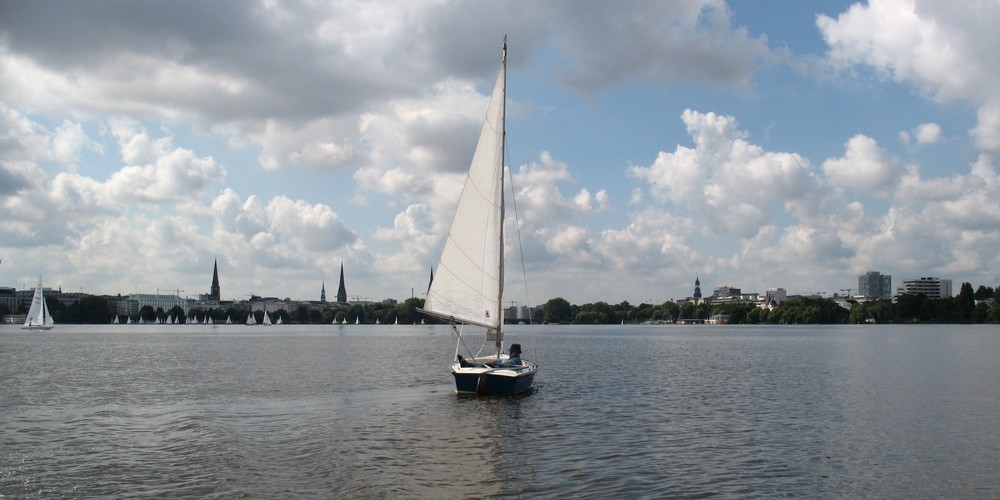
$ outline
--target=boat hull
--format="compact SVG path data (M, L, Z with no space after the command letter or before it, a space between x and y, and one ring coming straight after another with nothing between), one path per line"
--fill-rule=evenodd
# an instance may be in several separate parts
M21 328L27 330L48 330L52 329L54 325L25 325Z
M452 366L452 372L455 378L456 390L457 394L494 395L517 394L531 389L534 376L538 369L537 365L531 364L527 365L523 368L499 369L480 367L460 367L457 363Z

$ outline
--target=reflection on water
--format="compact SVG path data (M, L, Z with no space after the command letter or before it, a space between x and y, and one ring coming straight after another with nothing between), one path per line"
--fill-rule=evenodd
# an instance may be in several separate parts
M1000 495L997 476L1000 436L994 419L1000 409L1000 336L997 327L846 326L826 327L518 327L508 335L542 364L532 393L515 397L457 397L447 367L455 344L445 327L343 326L302 327L62 326L45 334L0 327L0 495L18 497L166 496L331 497L530 497L743 496L988 497Z

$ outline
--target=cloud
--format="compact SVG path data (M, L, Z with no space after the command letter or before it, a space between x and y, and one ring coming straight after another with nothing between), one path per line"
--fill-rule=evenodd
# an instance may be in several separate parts
M555 42L568 56L568 62L562 70L562 79L570 86L590 93L618 84L626 79L655 83L673 80L704 82L721 85L743 85L748 82L759 60L772 57L765 38L752 38L745 28L732 26L732 13L723 0L686 0L678 2L645 5L642 15L616 4L591 3L585 10L570 2L551 4L550 19L565 19L573 29L552 31ZM616 35L601 36L612 30Z
M830 63L840 68L869 67L880 76L910 85L942 102L958 100L969 102L977 107L978 123L970 132L979 147L985 150L1000 150L1000 95L997 91L996 75L1000 74L1000 63L995 56L994 47L1000 46L1000 35L987 20L1000 17L1000 4L987 0L976 0L964 3L963 9L931 0L871 0L866 4L857 3L835 19L825 15L819 15L816 22L829 48L827 56Z
M759 59L772 57L764 37L750 37L747 29L733 26L733 14L722 0L690 0L644 6L642 17L629 8L599 4L517 2L503 6L464 1L449 3L388 0L286 5L226 2L170 7L152 3L121 10L112 5L59 5L37 2L7 10L0 22L0 103L16 103L23 112L91 119L109 115L131 116L141 120L187 122L226 137L234 147L259 148L259 163L270 170L301 165L327 169L350 168L373 164L384 170L400 164L434 164L435 169L459 170L469 112L479 108L460 101L481 100L470 84L492 81L498 59L482 58L483 53L496 53L499 40L510 29L513 64L526 65L543 43L555 48L564 83L590 93L627 80L658 83L674 79L740 86L748 82ZM617 36L624 26L628 37Z
M899 160L891 157L879 147L875 140L860 134L851 138L845 145L846 151L844 157L827 159L823 164L822 168L826 177L833 185L848 188L867 193L883 193L897 181L903 172L903 165Z
M135 128L135 124L119 121L112 124L112 132L118 140L123 160L129 164L113 174L107 182L108 195L121 200L132 200L145 203L175 202L195 199L206 191L209 185L223 182L227 171L210 157L199 158L190 150L173 147L171 138L167 137L151 140L144 130Z
M939 141L941 137L941 127L934 123L924 123L917 127L913 132L918 144L931 144Z
M746 133L740 130L735 117L684 110L682 118L696 146L694 149L678 145L673 153L661 152L649 167L631 167L627 170L630 175L647 182L650 193L656 201L675 207L683 207L704 219L706 230L713 233L747 236L755 234L776 212L794 208L812 210L812 195L817 191L817 182L809 160L795 153L769 152L745 140Z

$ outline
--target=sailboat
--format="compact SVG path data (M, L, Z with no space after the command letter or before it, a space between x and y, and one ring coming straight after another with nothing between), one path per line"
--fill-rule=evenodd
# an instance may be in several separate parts
M32 330L48 330L54 328L54 322L51 316L44 299L41 281L41 277L39 277L39 281L34 293L32 300L23 329Z
M450 366L458 394L514 394L530 389L539 366L535 363L522 361L519 365L493 367L511 359L504 351L503 310L504 260L504 192L506 61L507 45L504 39L501 66L492 94L486 116L452 224L443 249L434 279L430 285L422 312L451 323L458 338L453 362ZM473 354L456 324L476 326L486 329L486 340L478 353ZM470 357L464 359L459 352L463 347ZM490 353L486 345L492 340L494 350ZM512 344L511 348L520 351L520 345Z
M263 325L268 326L272 325L272 322L265 307L262 322Z
M257 323L253 312L252 309L249 313L245 324L249 326L258 324Z

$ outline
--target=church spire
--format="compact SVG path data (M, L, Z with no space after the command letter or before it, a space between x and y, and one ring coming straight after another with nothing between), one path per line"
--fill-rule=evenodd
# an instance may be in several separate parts
M693 297L696 301L702 298L702 294L700 286L700 278L696 275L695 287Z
M322 303L326 303L326 302L325 279L322 283L321 290L321 295L320 300Z
M218 268L217 259L215 259L212 283L209 296L211 300L217 301L221 300L221 289L219 281Z
M343 262L341 266L339 289L338 288L337 299L338 303L345 304L347 303L347 294L345 286L344 271Z

